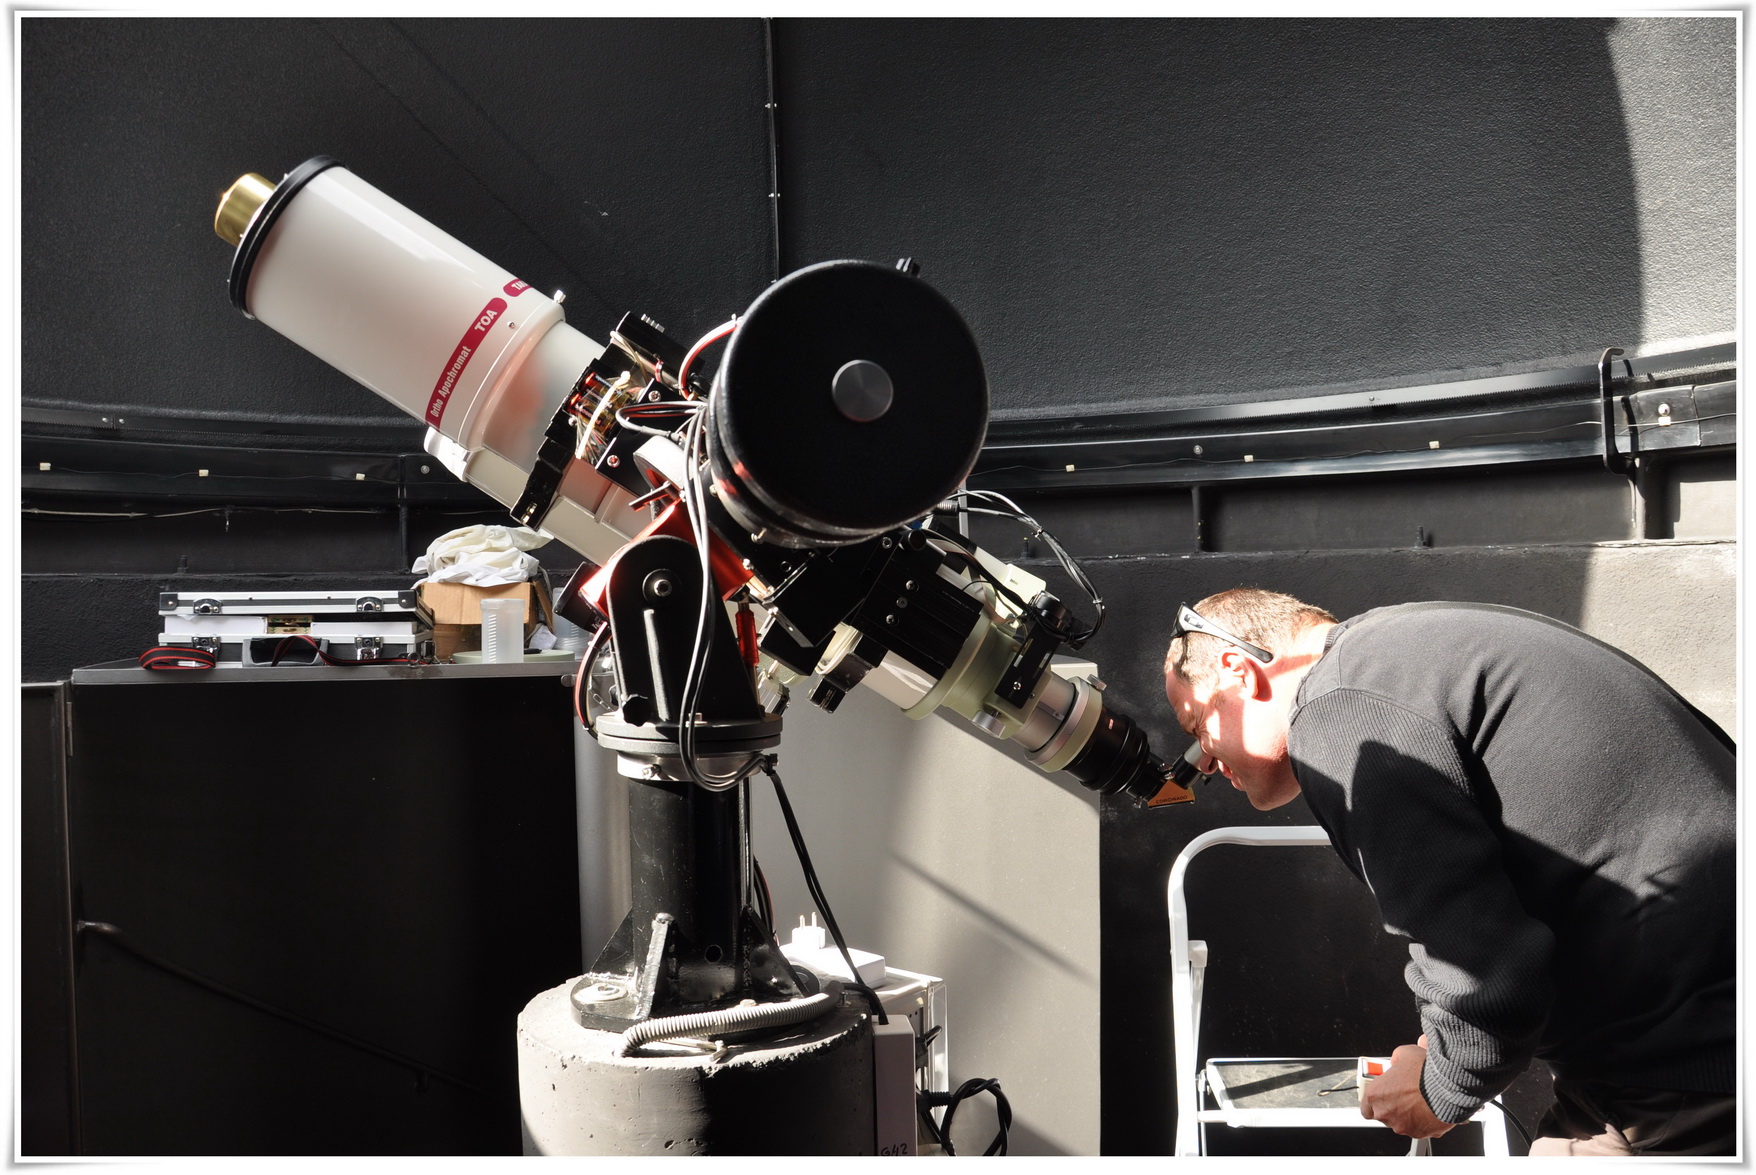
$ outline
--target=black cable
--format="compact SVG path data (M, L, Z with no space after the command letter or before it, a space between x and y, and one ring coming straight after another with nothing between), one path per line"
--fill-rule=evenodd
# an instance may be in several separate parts
M1489 1101L1498 1107L1518 1132L1528 1149L1533 1143L1533 1137L1519 1118L1498 1098L1494 1098Z
M951 1140L951 1124L957 1108L965 1101L983 1092L991 1093L996 1102L998 1131L983 1154L987 1157L1008 1154L1008 1131L1013 1119L1010 1106L997 1080L990 1078L971 1078L960 1085L956 1091L948 1092L923 1091L917 1094L917 1108L935 1142L943 1148L948 1156L957 1156ZM944 1106L943 1120L936 1124L932 1120L930 1109Z
M775 933L774 914L771 892L759 862L752 856L752 866L755 883L753 888L758 908L758 913L771 933Z
M106 939L142 962L199 987L258 1011L379 1058L411 1069L421 1083L430 1077L486 1098L494 1096L487 1091L415 1059L360 1039L246 994L152 954L133 942L114 924L80 920L75 925L76 933L92 933Z
M927 526L922 526L919 531L929 537L950 544L969 559L973 570L984 580L990 584L1022 612L1027 613L1031 610L1021 598L980 563L975 547L959 537L934 530Z
M1028 538L1040 538L1046 542L1058 563L1091 602L1096 614L1095 621L1083 632L1068 639L1068 645L1075 650L1091 639L1102 626L1106 612L1103 600L1078 562L1044 526L1009 497L996 491L967 490L967 497L1004 507L1000 509L964 506L966 512L1012 518L1031 528L1033 532Z
M773 756L762 756L761 767L772 783L811 897L823 915L826 924L848 968L851 985L864 994L881 1024L888 1024L888 1017L876 993L860 976L814 870L791 805L779 776L775 770Z

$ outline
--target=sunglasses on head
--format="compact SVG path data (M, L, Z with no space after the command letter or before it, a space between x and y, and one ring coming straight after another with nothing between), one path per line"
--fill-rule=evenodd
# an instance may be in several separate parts
M1273 653L1240 638L1201 616L1185 604L1180 603L1172 634L1173 639L1183 637L1191 633L1200 633L1214 637L1237 647L1262 664L1267 665L1275 659Z

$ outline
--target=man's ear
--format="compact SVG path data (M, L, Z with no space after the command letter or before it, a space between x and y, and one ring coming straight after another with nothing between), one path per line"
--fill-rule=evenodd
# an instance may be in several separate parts
M1264 666L1240 650L1229 647L1220 654L1219 668L1222 682L1228 685L1242 685L1246 697L1257 702L1268 700L1272 693L1272 686Z

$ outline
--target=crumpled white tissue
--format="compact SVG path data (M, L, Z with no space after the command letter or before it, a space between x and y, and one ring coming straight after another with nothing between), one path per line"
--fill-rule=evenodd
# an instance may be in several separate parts
M495 586L527 581L539 572L539 561L524 552L546 545L552 539L529 528L478 524L451 531L434 540L425 554L415 560L412 570L425 576L415 584L455 582L481 586Z

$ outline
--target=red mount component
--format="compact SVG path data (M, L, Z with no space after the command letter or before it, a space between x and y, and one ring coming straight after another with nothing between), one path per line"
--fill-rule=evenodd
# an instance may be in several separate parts
M622 553L643 539L660 534L673 536L695 544L696 538L681 500L673 502L583 583L573 594L604 617L608 615L605 595L611 573ZM732 548L710 530L708 534L709 562L715 584L722 599L728 598L752 578L752 573Z

